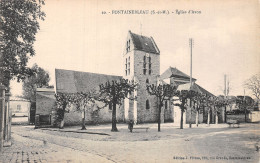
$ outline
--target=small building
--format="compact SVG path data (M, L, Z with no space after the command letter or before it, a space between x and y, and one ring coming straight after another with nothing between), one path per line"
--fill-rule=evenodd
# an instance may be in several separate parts
M54 97L55 93L54 88L37 88L36 91L36 104L35 121L35 127L41 126L44 125L51 125L51 116L52 110L55 105L55 100L56 102L55 95Z
M30 101L26 99L18 97L10 97L9 103L11 111L12 111L12 124L28 124L30 120Z

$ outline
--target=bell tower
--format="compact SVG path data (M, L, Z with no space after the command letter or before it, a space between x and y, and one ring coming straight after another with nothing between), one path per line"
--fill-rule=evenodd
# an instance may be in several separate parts
M157 104L157 99L153 96L149 95L146 89L146 84L157 84L157 81L160 74L160 52L153 38L132 33L133 32L129 31L127 37L124 50L123 57L124 64L123 65L124 69L124 73L123 78L130 80L133 80L138 83L137 89L134 93L138 100L133 101L126 98L124 102L125 110L125 118L127 121L130 119L134 120L135 123L152 122L156 122L158 117Z

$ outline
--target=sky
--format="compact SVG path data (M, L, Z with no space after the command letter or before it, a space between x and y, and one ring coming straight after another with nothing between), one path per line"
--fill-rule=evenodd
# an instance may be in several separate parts
M215 1L209 0L184 0L180 1L170 0L159 1L151 0L134 0L130 1L114 0L108 0L104 1L100 0L46 0L43 9L46 14L45 21L40 22L40 31L37 33L35 45L36 55L29 60L28 66L32 66L35 63L49 72L51 77L50 84L54 85L55 79L54 72L55 68L115 75L123 75L123 52L128 31L130 30L134 33L153 37L160 51L160 55L161 65L160 70L162 74L169 66L174 67L189 75L190 73L190 55L189 38L193 38L194 41L192 61L192 76L197 79L197 83L209 91L216 95L223 94L224 82L224 74L227 74L230 84L230 95L244 95L243 82L253 75L260 72L260 50L259 46L260 32L260 16L259 12L260 4L258 0L250 0L246 1L238 0L219 0ZM11 91L13 95L22 95L22 84L12 80L11 87ZM112 12L120 10L146 10L149 14L112 14ZM164 10L170 14L151 14L155 11L162 11ZM188 11L198 11L190 15ZM246 95L250 95L250 91L246 90ZM177 9L181 14L175 13Z

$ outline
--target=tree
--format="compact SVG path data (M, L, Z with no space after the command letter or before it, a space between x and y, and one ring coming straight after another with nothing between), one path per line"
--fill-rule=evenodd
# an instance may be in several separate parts
M86 130L85 122L86 120L86 109L88 108L92 108L95 103L95 96L94 92L90 92L86 93L81 92L81 93L72 94L71 97L71 103L75 105L76 105L77 110L80 110L82 113L82 130Z
M206 94L202 94L197 92L195 93L194 94L194 98L193 96L192 100L194 103L194 108L196 112L196 125L198 128L199 116L199 111L203 109L204 106L205 108L207 97L207 95Z
M157 97L158 99L159 108L158 109L158 132L160 132L161 115L161 109L163 106L163 104L165 100L168 100L177 94L176 93L177 88L176 86L172 86L167 84L162 84L164 85L158 84L160 85L156 86L153 84L151 85L147 85L147 90L150 95L153 95Z
M111 131L114 132L118 131L117 127L116 126L116 105L121 105L123 100L126 98L128 98L132 100L135 100L135 97L133 98L128 97L128 94L130 94L136 90L137 84L133 82L135 81L128 82L128 80L124 79L119 80L121 81L116 81L112 80L110 83L109 81L104 84L102 84L98 87L100 87L99 91L99 95L97 98L97 100L102 102L106 104L105 106L109 105L109 104L113 106L112 109L112 127Z
M218 97L214 97L210 100L212 100L213 108L214 108L213 110L215 114L215 123L218 124L218 116L220 112L222 107L226 107L228 104L228 100L223 97L224 96L220 96Z
M88 109L92 108L95 103L96 95L93 90L89 92L85 93L81 92L82 93L59 93L55 94L56 99L56 103L58 119L57 119L60 123L60 128L63 129L64 127L64 117L66 112L69 112L69 108L73 106L75 106L77 111L81 111L82 113L82 130L86 130L85 122L86 120L86 109ZM101 109L103 107L98 107L98 109Z
M25 79L27 75L32 75L33 71L27 66L28 59L36 54L33 46L35 39L36 34L40 28L38 20L44 20L45 14L42 10L42 5L44 5L44 0L1 0L0 3L0 77L0 83L4 84L9 90L10 80L16 78L18 82Z
M254 100L249 96L237 96L236 103L237 107L238 105L239 110L243 110L245 115L245 122L247 122L246 117L247 114L250 108L253 108L254 104Z
M65 128L64 127L64 120L65 112L67 112L69 111L65 109L67 109L71 106L72 102L72 98L71 94L65 93L57 93L55 94L56 100L56 104L55 104L57 108L57 121L59 121L60 122L59 127L61 129Z
M208 127L210 124L210 116L212 109L213 102L214 96L206 96L205 99L205 104L204 102L206 109L207 107L207 116L208 114L207 123Z
M35 72L32 76L28 77L23 83L23 97L31 101L31 102L35 102L36 100L36 89L39 88L46 87L50 87L49 84L50 78L49 73L42 68L40 66L39 68L37 64L34 64L31 69L31 70Z
M253 95L257 98L258 101L260 101L260 73L255 75L254 75L249 79L246 81L245 80L244 86L251 91L252 91Z
M183 129L183 114L187 108L186 106L188 101L188 99L192 99L195 96L196 92L192 90L182 90L180 91L178 90L175 95L176 96L177 96L179 101L181 102L179 103L174 103L175 106L179 106L181 110L181 118L180 129Z

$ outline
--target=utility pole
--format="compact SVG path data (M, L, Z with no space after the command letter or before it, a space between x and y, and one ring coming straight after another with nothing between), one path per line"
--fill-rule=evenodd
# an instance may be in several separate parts
M247 120L246 121L246 116L247 112L246 114L247 109L246 108L246 103L245 94L245 90L244 88L244 93L243 102L242 106L244 107L245 117L245 124Z
M140 34L142 37L142 24L140 22Z
M192 54L193 40L192 38L189 39L190 51L190 91L192 87ZM190 115L190 119L189 128L192 128L192 121L191 123L192 117L192 105L191 107L192 103L190 98L190 106L191 110Z
M227 77L225 73L224 78L224 98L226 101L227 97L227 82L226 77ZM226 124L226 107L225 105L224 116L224 121Z

